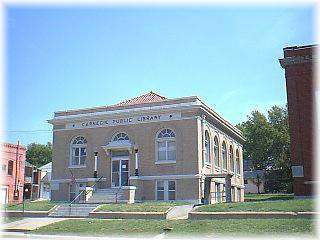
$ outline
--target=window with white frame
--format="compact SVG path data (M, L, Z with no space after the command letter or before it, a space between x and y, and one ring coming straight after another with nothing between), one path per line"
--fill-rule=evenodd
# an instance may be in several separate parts
M157 148L157 162L162 162L160 161L167 162L175 162L176 160L176 147L175 134L172 130L168 129L163 129L157 136L156 142Z
M234 166L235 168L234 163L234 159L233 148L230 144L229 152L230 166L230 171L233 172L234 172Z
M117 134L116 134L113 139L113 141L129 141L129 138L127 134L122 132Z
M79 136L75 138L74 138L71 144L71 165L74 166L81 166L85 165L86 158L87 154L86 149L87 145L87 141L83 136Z
M176 199L176 184L174 180L157 180L156 183L156 200L163 201L172 201Z
M208 131L205 131L205 163L210 163L211 161L211 157L210 150L211 152L210 143L210 137Z
M240 174L240 158L238 148L236 151L236 173L239 174Z
M215 165L220 167L219 156L219 146L218 139L215 135L214 140L214 159Z
M227 153L226 144L223 140L222 147L222 163L223 169L227 169Z
M176 199L175 194L175 181L168 181L168 199L169 201L174 200Z
M157 192L156 199L162 201L160 200L164 200L164 181L159 180L156 182Z

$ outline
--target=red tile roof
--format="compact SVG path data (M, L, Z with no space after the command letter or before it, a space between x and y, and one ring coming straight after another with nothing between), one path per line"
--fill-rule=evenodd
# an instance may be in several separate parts
M109 107L111 107L126 106L138 104L149 103L160 102L166 100L167 98L155 93L151 91L151 92L148 93L131 99L123 101Z

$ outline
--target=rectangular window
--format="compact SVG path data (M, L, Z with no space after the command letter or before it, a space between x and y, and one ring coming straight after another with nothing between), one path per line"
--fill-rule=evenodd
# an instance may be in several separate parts
M235 187L231 187L231 201L234 202L235 202Z
M175 181L171 180L157 180L156 183L156 199L160 201L172 201L176 199L176 186Z
M157 184L157 200L164 200L164 181L159 181L161 180L157 181L156 186Z
M240 188L237 188L237 201L240 202L241 196L241 192Z
M175 181L168 181L168 200L175 200Z
M158 151L157 153L158 161L176 161L176 150L175 141L171 140L167 140L163 141L158 141L157 143Z
M248 180L246 178L244 181L244 184L248 184Z
M9 160L11 161L8 161L8 175L12 175L13 173L13 161Z
M87 155L86 152L86 148L84 147L73 147L72 150L72 155L71 164L74 165L85 165L86 155Z
M69 200L72 201L76 196L76 184L74 183L70 183L69 188Z
M5 173L6 169L6 165L4 164L2 164L2 171L4 171Z

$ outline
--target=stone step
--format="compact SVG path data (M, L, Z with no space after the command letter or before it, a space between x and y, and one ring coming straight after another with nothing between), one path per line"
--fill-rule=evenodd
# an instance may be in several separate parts
M98 205L99 204L72 204L71 206L67 205L61 205L55 209L52 213L49 214L50 217L67 217L65 216L72 217L85 217L89 216L89 213L95 209Z

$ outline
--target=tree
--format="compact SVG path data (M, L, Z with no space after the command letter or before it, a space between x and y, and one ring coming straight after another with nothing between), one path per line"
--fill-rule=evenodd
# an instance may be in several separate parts
M237 125L237 126L242 132L246 140L243 147L244 149L244 158L252 161L254 170L264 170L266 173L266 182L270 186L266 186L266 189L272 189L272 191L290 191L290 187L292 182L290 152L290 138L289 131L287 107L273 106L268 112L267 117L258 111L253 111L248 117L247 121Z
M52 145L49 141L46 145L36 143L32 143L27 146L26 159L28 162L38 167L42 166L52 161Z
M256 185L258 192L259 195L260 193L260 186L262 182L261 178L259 174L257 174L255 179L253 179L253 183Z
M271 138L272 131L266 117L258 111L253 111L249 117L247 121L237 125L237 126L242 132L246 140L244 144L244 150L243 154L245 159L247 159L251 161L255 170L261 170L266 169L269 163L270 159L269 160L270 155L269 153L272 143L272 136Z

